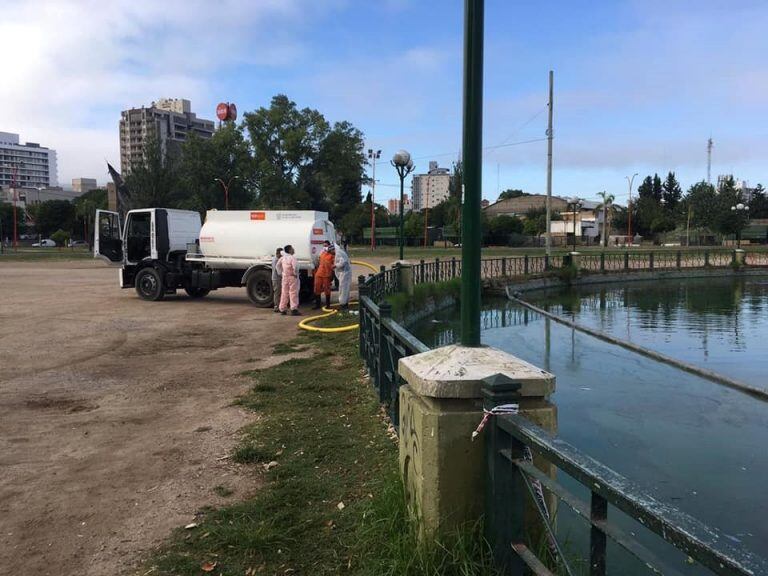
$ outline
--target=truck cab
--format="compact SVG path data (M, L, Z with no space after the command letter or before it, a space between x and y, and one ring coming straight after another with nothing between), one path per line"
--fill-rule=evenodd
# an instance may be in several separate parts
M94 255L111 265L120 267L120 287L125 288L135 287L140 297L147 299L160 299L167 293L175 292L177 286L169 282L168 273L182 268L188 246L197 242L201 224L200 215L195 211L156 208L129 210L124 223L117 212L97 210L94 244Z

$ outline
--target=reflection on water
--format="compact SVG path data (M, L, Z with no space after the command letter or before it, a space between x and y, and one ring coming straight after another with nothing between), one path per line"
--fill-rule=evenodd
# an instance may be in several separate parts
M561 289L535 293L527 297L529 301L556 314L569 317L581 324L592 327L682 360L753 384L764 385L768 379L765 358L768 352L768 278L758 279L715 278L677 281L635 282L623 286L611 285L580 287L570 290Z
M743 394L565 327L505 300L487 302L482 313L483 343L505 350L556 375L559 436L636 482L656 497L720 529L758 554L768 557L768 491L764 488L768 470L768 404ZM711 369L734 368L729 374L754 383L762 383L768 372L766 318L768 286L751 282L721 282L707 295L714 281L685 286L680 283L593 288L575 295L549 294L536 303L614 334L629 321L632 340L694 363L693 353ZM447 310L420 324L413 332L431 347L457 341L460 327L457 310ZM727 361L729 354L739 355L736 362Z

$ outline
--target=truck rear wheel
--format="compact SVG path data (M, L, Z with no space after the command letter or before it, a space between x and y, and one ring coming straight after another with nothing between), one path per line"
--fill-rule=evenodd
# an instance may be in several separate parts
M156 269L149 267L140 270L135 277L135 288L139 297L145 300L154 301L162 300L165 295L165 289L161 275Z
M210 290L202 288L196 287L195 288L191 287L185 287L185 291L190 298L197 299L202 298L209 294Z
M273 295L270 270L258 270L249 275L246 285L247 293L250 300L253 304L259 307L271 307L273 304Z

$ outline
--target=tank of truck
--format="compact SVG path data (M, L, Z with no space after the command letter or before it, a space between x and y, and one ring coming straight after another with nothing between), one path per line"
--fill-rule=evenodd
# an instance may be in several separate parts
M283 211L275 210L257 211L227 211L209 210L201 230L199 240L200 251L208 266L224 268L232 267L226 259L269 261L277 248L290 244L294 247L296 256L299 261L311 261L314 265L321 251L325 240L335 243L335 229L326 212L308 211Z

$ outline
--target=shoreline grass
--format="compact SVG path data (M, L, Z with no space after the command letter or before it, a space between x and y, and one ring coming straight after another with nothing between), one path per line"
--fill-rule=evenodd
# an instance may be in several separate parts
M302 350L302 358L289 357L282 364L249 373L255 381L251 390L236 402L260 415L244 432L232 456L263 477L265 484L252 498L217 509L201 511L195 529L178 529L139 572L164 575L199 575L215 564L212 573L224 575L263 574L310 574L317 576L336 574L422 576L492 574L490 554L476 525L434 540L419 539L417 524L408 515L397 463L397 447L388 433L386 422L357 355L357 331L327 335L303 333L274 351L281 354ZM341 314L329 319L333 323L342 322Z

